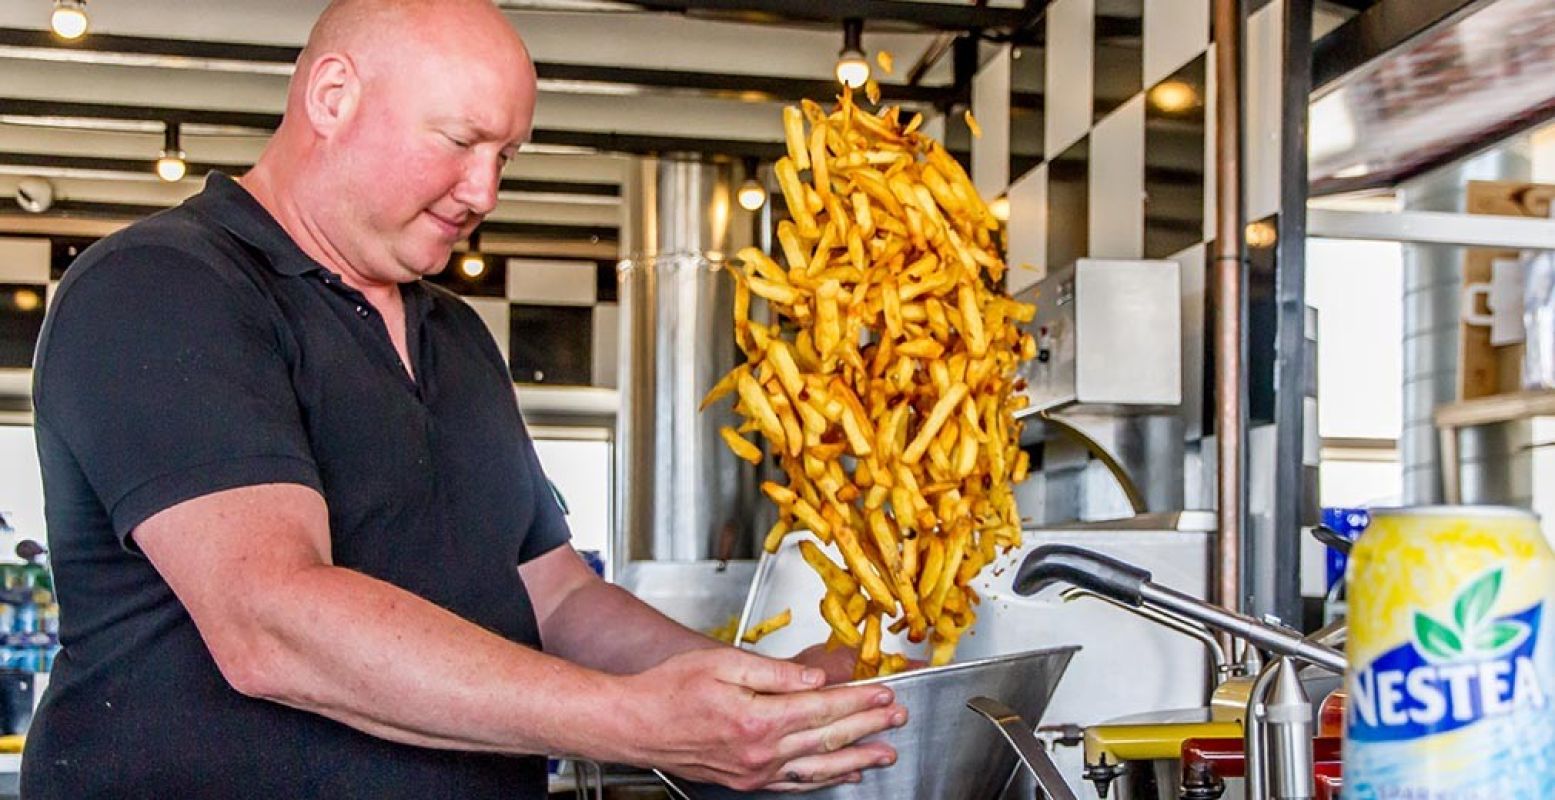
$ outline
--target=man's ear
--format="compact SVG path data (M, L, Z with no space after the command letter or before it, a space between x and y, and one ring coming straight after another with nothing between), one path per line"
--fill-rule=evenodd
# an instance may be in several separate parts
M315 60L308 72L304 103L310 125L321 138L328 139L345 124L355 112L361 93L361 79L350 58L340 54L328 53Z

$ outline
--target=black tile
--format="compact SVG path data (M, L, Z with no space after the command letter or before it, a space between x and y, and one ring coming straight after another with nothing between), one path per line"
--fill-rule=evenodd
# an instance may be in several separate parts
M70 265L81 252L96 242L96 238L55 236L50 238L50 279L54 281L60 280Z
M1145 240L1144 253L1147 258L1162 258L1178 252L1204 239L1204 201L1206 126L1206 56L1202 55L1150 88L1146 94L1145 167Z
M1276 283L1279 249L1271 238L1257 246L1247 245L1247 260L1244 287L1248 311L1243 335L1247 343L1247 359L1244 372L1250 424L1266 424L1275 422L1275 378L1278 313ZM1216 400L1214 368L1216 349L1215 323L1219 301L1214 290L1214 241L1204 243L1206 272L1204 279L1206 288L1204 351L1202 429L1207 434L1213 431ZM1270 231L1278 231L1278 214L1250 223L1249 228Z
M1062 267L1088 255L1089 143L1087 135L1048 163L1048 209L1047 263L1050 268Z
M615 303L619 301L619 291L618 262L601 260L596 262L597 273L596 282L596 301L602 303Z
M1095 6L1093 64L1093 115L1098 121L1143 90L1142 79L1143 12L1145 0L1098 0Z
M428 277L428 280L462 296L506 298L508 260L506 256L487 254L483 256L484 269L479 275L472 277L462 269L462 263L465 253L455 252L442 272Z
M590 385L592 380L593 307L525 305L510 304L510 339L509 346L511 375L516 382L568 385Z
M0 284L0 367L13 368L26 368L31 366L36 342L44 321L47 286L39 284Z
M1013 183L1040 163L1044 155L1044 133L1045 49L1037 44L1013 45L1011 52L1011 82L1009 143L1010 151L1009 174Z

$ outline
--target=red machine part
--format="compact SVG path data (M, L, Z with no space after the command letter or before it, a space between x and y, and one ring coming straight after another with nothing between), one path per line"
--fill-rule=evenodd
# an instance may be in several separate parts
M1319 709L1318 720L1318 737L1342 737L1344 729L1347 706L1347 690L1341 686L1328 695L1324 700Z
M1315 800L1341 800L1342 778L1337 775L1319 775L1316 779L1316 791Z
M1184 740L1181 752L1182 774L1202 773L1205 769L1220 778L1244 777L1246 767L1243 750L1243 740L1239 738L1198 738ZM1314 774L1318 776L1340 776L1341 748L1341 738L1323 735L1313 741Z

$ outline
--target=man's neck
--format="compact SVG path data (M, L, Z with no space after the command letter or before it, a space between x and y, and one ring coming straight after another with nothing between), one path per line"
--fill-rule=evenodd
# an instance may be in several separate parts
M329 241L315 221L310 218L302 205L296 202L297 193L280 180L261 158L260 164L237 180L275 220L302 251L319 264L341 276L341 281L362 293L382 314L403 304L398 284L371 280L360 273Z

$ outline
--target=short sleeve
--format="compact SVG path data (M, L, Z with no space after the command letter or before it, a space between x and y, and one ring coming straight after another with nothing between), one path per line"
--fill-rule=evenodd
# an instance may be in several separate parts
M559 493L545 476L527 430L521 430L521 442L531 484L531 496L535 498L535 510L533 521L521 547L519 563L525 563L567 543L571 537Z
M131 531L150 516L187 500L226 489L270 483L293 483L321 489L318 471L307 440L283 349L278 314L258 285L238 272L171 246L125 246L75 268L63 284L40 339L35 366L35 405L39 425L47 425L67 446L90 486L109 514L118 537L128 547Z

